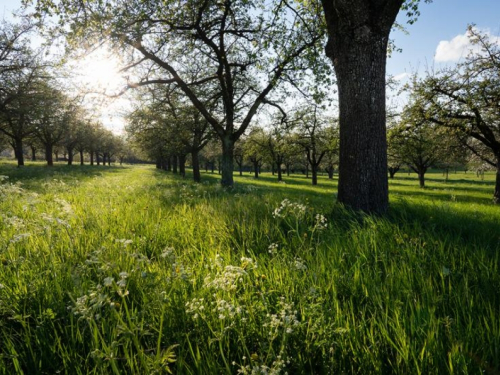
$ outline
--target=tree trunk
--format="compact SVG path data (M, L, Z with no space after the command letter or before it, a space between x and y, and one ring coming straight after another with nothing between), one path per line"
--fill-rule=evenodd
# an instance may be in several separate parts
M59 160L59 152L56 150L54 153L56 162L60 161ZM52 158L51 156L51 160L52 162ZM52 146L51 147L52 149Z
M493 201L496 204L500 204L500 155L497 155L496 177L495 189Z
M312 185L314 185L314 186L318 184L317 175L317 165L313 164L311 166L312 181Z
M185 174L185 170L186 156L184 155L180 155L178 156L179 166L179 174L183 177L185 177L186 173Z
M30 146L32 154L31 159L32 161L36 161L36 148L32 146Z
M178 170L178 163L177 156L172 156L172 165L173 173L176 174L177 174Z
M18 167L24 166L24 162L23 145L22 139L17 139L16 138L14 147L15 155L15 156L17 160Z
M96 152L95 154L96 158L96 163L98 167L100 164L100 160L99 153Z
M200 164L199 159L199 151L193 151L191 154L192 159L193 179L196 182L201 182Z
M328 177L331 181L333 179L334 173L334 168L333 166L329 166L328 171Z
M79 151L80 157L80 165L84 165L84 159L83 150L81 150Z
M45 150L47 165L49 166L53 166L53 148L52 144L49 143L45 145ZM57 157L56 155L56 159L57 161ZM56 154L57 156L57 153Z
M277 167L278 181L282 181L282 175L281 164L279 163L277 163Z
M272 176L276 175L275 174L275 164L273 163L271 163L271 166Z
M256 180L259 176L259 164L258 166L259 162L258 161L254 161L253 163L254 171L254 178L256 178Z
M286 165L286 172L288 178L290 175L290 165L288 162Z
M306 177L307 178L309 178L309 165L307 162L305 171Z
M215 162L211 162L211 174L214 174L215 168Z
M325 13L329 38L326 48L326 53L333 63L337 79L339 103L339 121L340 141L338 201L353 209L368 212L382 214L388 210L387 149L386 132L386 108L385 83L387 47L390 30L404 0L387 0L382 7L369 0L353 0L346 2L331 0L322 0Z
M221 170L222 174L221 181L222 186L227 187L232 187L234 183L233 177L233 173L234 165L233 167L234 159L234 141L230 136L226 135L222 140L222 155Z
M90 165L93 166L94 164L94 153L92 150L90 153Z
M419 171L418 174L419 184L420 188L425 188L425 171Z
M73 151L71 148L69 151L68 149L68 165L72 165L73 164L73 160L74 156Z

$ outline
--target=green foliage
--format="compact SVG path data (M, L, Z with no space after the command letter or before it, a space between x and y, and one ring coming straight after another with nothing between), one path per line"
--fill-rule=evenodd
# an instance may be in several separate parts
M29 165L22 170L3 163L0 190L0 373L229 373L258 371L298 373L447 373L451 372L472 373L499 369L500 306L499 239L495 233L500 219L497 209L488 202L492 176L483 181L462 173L451 176L448 183L432 172L425 193L419 190L414 177L398 177L391 185L393 208L388 218L360 217L333 205L331 197L336 185L320 176L320 187L313 187L301 176L293 176L280 185L266 173L258 180L241 176L232 190L223 189L215 178L202 184L192 184L149 167L103 168Z

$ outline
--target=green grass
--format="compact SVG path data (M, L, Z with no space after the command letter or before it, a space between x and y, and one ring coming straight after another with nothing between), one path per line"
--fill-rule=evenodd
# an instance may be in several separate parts
M401 374L492 373L500 372L500 211L492 204L493 174L481 181L471 173L451 174L447 183L440 173L428 173L426 190L419 189L415 175L397 174L391 185L391 211L385 219L349 213L335 203L336 182L321 176L317 188L302 176L294 175L280 185L270 173L255 181L250 175L236 176L236 187L229 191L220 188L216 175L204 174L200 185L147 166L124 167L56 166L51 169L35 163L19 169L6 162L0 165L0 175L10 176L0 184L0 373L135 374L160 373L195 374L244 373L330 374L337 373L397 373ZM286 198L291 202L274 218L273 213ZM317 213L327 217L327 228L318 222Z

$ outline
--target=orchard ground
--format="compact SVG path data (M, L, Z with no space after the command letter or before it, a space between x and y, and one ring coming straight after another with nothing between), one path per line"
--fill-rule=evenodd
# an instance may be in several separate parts
M498 373L500 369L500 209L491 203L495 175L487 173L483 182L472 172L451 173L446 183L441 172L427 173L426 190L419 189L416 174L398 173L390 183L391 210L385 218L356 215L335 205L336 181L320 176L318 187L297 174L280 183L266 172L256 181L251 175L235 176L236 186L230 191L220 187L217 175L203 174L201 185L148 166L101 167L30 164L21 169L4 161L0 170L0 220L0 373L137 374L154 373L201 374L236 373L302 374L361 373L439 374L446 373Z

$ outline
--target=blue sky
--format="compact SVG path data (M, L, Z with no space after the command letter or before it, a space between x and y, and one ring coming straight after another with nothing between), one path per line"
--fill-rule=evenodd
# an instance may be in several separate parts
M422 0L420 7L421 14L417 22L412 25L406 25L407 17L402 11L399 15L398 22L406 26L408 35L396 30L391 34L391 38L395 40L396 46L402 49L401 53L394 53L388 60L387 73L397 78L400 82L404 82L409 75L416 72L422 75L428 69L434 68L438 69L447 64L454 64L467 53L467 39L465 35L468 24L475 24L478 29L488 32L495 36L500 36L500 0L435 0L431 3L426 3ZM0 0L0 18L4 17L8 18L9 13L20 6L22 0ZM400 96L396 105L404 104L404 96Z
M437 46L443 41L450 41L457 36L465 33L468 24L475 23L479 29L488 30L494 35L500 35L500 0L435 0L429 4L422 2L420 6L421 15L416 23L412 25L407 25L408 36L398 31L393 32L391 37L395 40L397 47L404 49L402 53L394 53L388 62L387 70L389 74L396 76L406 72L411 73L417 69L422 70L433 64ZM13 10L20 6L21 0L0 0L0 17L7 16ZM399 23L406 25L406 16L402 11L398 18Z
M494 35L500 35L500 0L435 0L429 4L424 3L420 4L421 15L416 23L412 25L407 25L408 35L396 31L390 36L395 40L397 47L404 49L402 53L395 53L388 61L387 72L395 76L405 73L412 73L417 70L421 73L434 64L438 68L442 66L444 62L434 61L436 50L440 42L451 42L442 44L441 53L438 60L443 60L446 53L449 58L447 63L452 64L458 61L453 56L461 55L458 50L463 46L463 39L455 38L460 35L464 35L469 24L475 24L480 30L487 30ZM400 13L398 19L399 23L406 24L406 14Z

